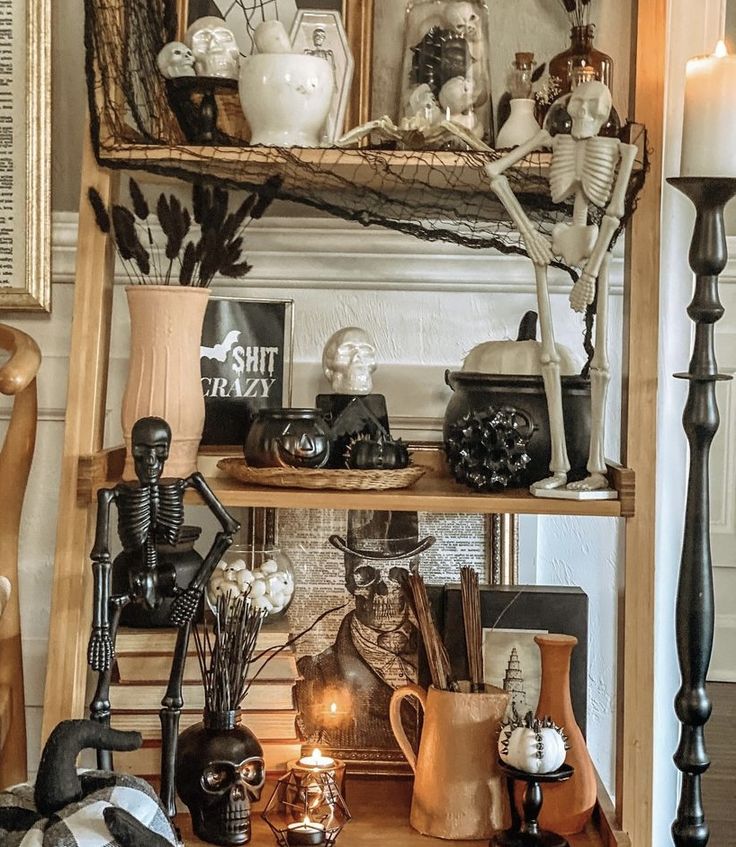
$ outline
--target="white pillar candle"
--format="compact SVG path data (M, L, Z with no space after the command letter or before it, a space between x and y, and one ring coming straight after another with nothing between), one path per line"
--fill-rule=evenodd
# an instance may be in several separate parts
M681 166L681 176L736 177L736 55L729 55L723 42L719 42L713 55L696 57L688 61L686 71L685 102Z

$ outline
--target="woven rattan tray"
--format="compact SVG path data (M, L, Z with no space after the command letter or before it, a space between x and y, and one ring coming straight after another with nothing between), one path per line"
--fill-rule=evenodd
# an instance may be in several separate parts
M257 468L248 466L242 458L225 458L218 461L218 467L229 476L243 483L285 488L355 490L386 490L410 487L425 474L427 468L411 465L403 470L368 470L328 469L322 470L286 468Z

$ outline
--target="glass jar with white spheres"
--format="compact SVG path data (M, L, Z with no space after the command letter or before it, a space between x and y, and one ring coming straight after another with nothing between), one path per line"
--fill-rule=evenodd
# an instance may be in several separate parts
M401 88L399 110L400 123L415 127L436 125L445 120L450 120L489 144L493 142L493 113L491 99L488 8L484 0L409 0L406 10Z

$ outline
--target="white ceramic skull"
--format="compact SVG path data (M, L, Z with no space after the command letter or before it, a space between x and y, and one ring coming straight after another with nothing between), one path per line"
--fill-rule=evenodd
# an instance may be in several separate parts
M604 83L596 80L592 80L580 84L572 93L567 108L572 121L571 136L576 139L584 139L597 136L609 116L612 106L612 99L610 91Z
M211 15L199 19L190 26L186 35L186 43L191 49L194 56L196 73L200 76L217 77L231 79L238 79L239 71L240 53L233 33L226 25L223 19Z
M457 2L450 5L447 9L445 15L447 26L459 35L472 42L479 40L481 33L481 22L479 13L472 3L463 0L463 2Z
M478 137L482 136L482 128L479 120L474 110L475 93L473 81L460 76L451 79L442 87L439 97L440 106L445 110L449 110L451 121L467 129Z
M175 41L167 44L162 48L157 57L157 65L161 73L165 78L170 79L195 76L194 56L190 48L182 42Z
M260 23L256 28L254 34L254 40L259 53L264 54L293 53L292 46L288 35L282 22L278 20L272 20Z
M415 87L410 94L407 111L407 116L419 119L421 125L434 125L440 121L443 116L439 108L436 97L428 84L424 83Z
M377 368L375 345L365 330L357 327L347 327L339 330L329 339L324 349L322 360L324 374L330 383L333 391L338 394L367 395L373 391L372 375Z

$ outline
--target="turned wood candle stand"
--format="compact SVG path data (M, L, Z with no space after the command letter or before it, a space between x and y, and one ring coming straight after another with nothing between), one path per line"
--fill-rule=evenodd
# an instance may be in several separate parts
M709 457L711 445L719 426L719 416L716 393L717 382L732 378L718 372L715 351L715 324L724 314L718 291L719 276L726 266L728 258L724 216L724 206L736 193L736 178L706 177L679 177L667 181L689 198L696 208L696 220L689 253L689 264L695 275L695 292L687 313L695 324L695 336L689 372L674 375L689 382L688 396L683 415L683 426L688 438L690 456L683 543L676 608L677 651L682 680L675 702L675 709L682 728L674 762L683 775L677 816L671 828L675 847L705 847L710 837L703 809L701 779L710 764L703 731L713 709L705 686L712 652L714 632L714 598L710 535L710 498Z
M542 784L559 783L569 780L574 775L574 768L564 764L554 772L546 774L531 774L512 767L499 760L499 767L511 782L522 781L527 783L523 798L523 809L524 817L518 829L507 830L494 836L490 843L491 847L569 847L569 842L562 836L540 828L538 821L543 802ZM513 803L513 791L511 793Z

